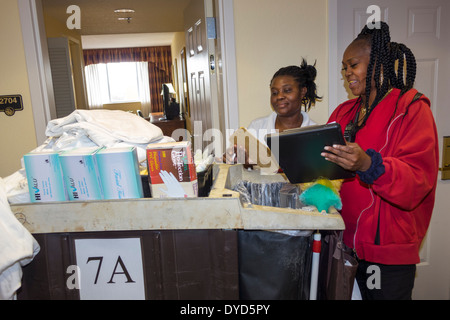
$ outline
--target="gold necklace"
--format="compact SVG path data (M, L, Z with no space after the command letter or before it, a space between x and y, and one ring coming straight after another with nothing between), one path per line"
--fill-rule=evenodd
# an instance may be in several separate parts
M368 108L364 106L364 107L361 108L360 113L360 117L364 118L367 112L367 110Z
M364 118L367 112L370 111L370 107L367 107L365 106L361 108L359 117L360 121ZM389 95L393 89L392 88L388 90L388 91L383 97L380 101L379 103L385 99L387 95Z

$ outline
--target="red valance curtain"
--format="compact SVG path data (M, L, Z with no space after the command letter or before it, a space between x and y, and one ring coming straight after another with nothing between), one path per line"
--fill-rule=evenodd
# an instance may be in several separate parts
M171 46L160 46L158 47L147 47L125 48L99 49L93 49L83 50L84 60L86 66L92 64L118 62L132 62L147 61L148 65L150 89L152 112L163 112L163 103L161 93L163 83L172 83L172 65Z

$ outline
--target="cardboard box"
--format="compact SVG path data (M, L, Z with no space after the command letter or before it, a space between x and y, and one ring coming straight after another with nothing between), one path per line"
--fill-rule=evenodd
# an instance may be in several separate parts
M196 171L190 142L186 141L155 144L148 145L146 150L149 181L151 192L153 198L176 197L198 197L198 187ZM170 174L170 179L176 180L175 185L170 183L168 184L163 181L164 176L167 178ZM174 185L175 189L181 185L184 192L172 192Z
M74 149L61 153L60 156L61 165L67 190L71 201L76 200L96 200L104 198L97 165L96 154L101 148L95 147L83 147Z
M143 198L143 192L142 183L139 170L139 163L137 155L137 151L135 147L125 147L121 148L105 148L101 150L96 154L99 173L103 191L104 199L120 199Z
M24 155L24 161L30 197L31 202L37 202L64 201L68 200L68 196L65 188L59 155L57 152L32 152Z

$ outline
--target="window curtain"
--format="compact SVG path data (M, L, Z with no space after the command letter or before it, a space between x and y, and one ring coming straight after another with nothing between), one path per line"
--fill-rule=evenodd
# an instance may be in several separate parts
M137 66L138 88L141 105L141 110L144 116L148 116L151 111L150 86L149 81L148 62L137 62Z
M106 73L106 64L92 64L85 67L86 86L87 88L88 104L90 109L96 109L103 108L103 101L106 101L103 96L105 90L102 84L106 83L104 76Z
M172 65L171 46L161 46L159 47L122 48L104 49L95 49L83 50L84 61L86 66L94 64L114 62L148 62L148 67L149 83L151 112L163 112L163 103L161 95L162 84L172 82Z

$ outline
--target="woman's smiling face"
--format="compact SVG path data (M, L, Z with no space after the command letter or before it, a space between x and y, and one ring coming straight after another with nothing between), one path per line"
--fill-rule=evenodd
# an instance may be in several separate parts
M370 60L370 47L365 44L361 41L355 42L349 45L344 53L342 64L344 74L349 84L349 88L354 96L358 96L365 95L367 72L368 65Z
M278 76L274 78L271 84L271 103L273 107L275 112L280 116L290 116L294 115L299 114L301 110L302 100L307 91L306 87L300 89L299 84L293 77L288 75Z

